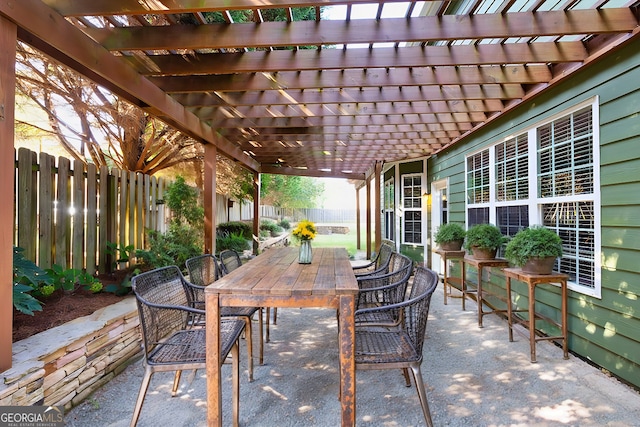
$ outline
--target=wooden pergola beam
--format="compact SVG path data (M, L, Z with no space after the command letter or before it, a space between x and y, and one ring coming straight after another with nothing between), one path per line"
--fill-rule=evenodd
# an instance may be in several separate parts
M85 28L85 32L108 50L115 51L149 50L266 48L279 47L401 42L418 42L425 43L442 41L555 36L559 35L598 34L631 31L638 25L638 20L629 8L612 8L608 9L566 10L509 13L504 15L496 14L425 16L412 18L362 19L354 23L337 20L228 24L218 23L194 26L179 25L94 28Z
M543 64L529 66L519 65L493 65L482 67L474 66L462 67L452 66L436 68L428 67L349 70L340 71L332 70L313 71L233 74L217 75L168 76L150 76L149 80L165 91L171 93L242 91L309 89L328 87L351 88L397 86L496 84L533 84L547 82L552 76L548 66Z

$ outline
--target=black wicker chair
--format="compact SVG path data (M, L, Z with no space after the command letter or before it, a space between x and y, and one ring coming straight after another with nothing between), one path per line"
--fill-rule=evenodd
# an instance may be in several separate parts
M353 270L356 277L374 274L387 273L391 255L391 254L396 252L395 248L385 243L382 243L375 257L370 263L360 266L354 266Z
M242 262L238 253L238 252L228 249L222 251L218 254L222 275L225 275L241 266ZM270 328L269 328L271 308L266 306L266 321L265 325L266 329L265 335L265 341L270 342ZM273 307L273 323L276 324L277 320L277 307ZM262 349L261 351L261 365L262 363Z
M221 269L215 256L211 254L205 254L188 259L185 264L189 275L189 288L192 294L193 303L195 308L204 309L204 288L218 279L221 275ZM263 365L263 320L261 308L256 307L221 307L221 317L237 317L242 319L245 323L248 360L249 380L253 382L253 351L252 328L252 318L254 313L258 312L260 344L259 353L259 363Z
M431 270L417 266L408 299L398 304L393 305L361 309L356 311L356 316L360 316L387 311L403 310L403 318L400 327L384 328L356 327L355 351L356 369L393 369L402 368L406 374L407 369L411 368L421 404L425 420L428 426L433 426L420 367L423 359L422 353L431 298L438 284L438 275Z
M399 253L394 252L391 256L389 264L389 271L383 274L362 276L357 279L359 288L360 288L356 305L356 310L391 305L402 302L405 298L406 291L408 282L413 271L413 261L406 256ZM370 326L377 325L384 325L389 326L398 325L401 319L402 310L391 310L393 311L371 312L366 312L358 314L355 319L356 325L363 326L366 324Z
M143 338L145 372L136 402L130 426L136 426L152 375L156 372L169 371L176 371L171 395L176 396L182 370L206 369L206 351L205 328L191 327L189 320L193 314L204 314L204 310L193 308L190 304L186 281L178 267L172 266L149 271L133 277L132 288L135 293ZM244 329L244 322L237 319L226 319L221 322L221 360L225 360L230 351L232 353L233 377L233 423L238 426L239 404L239 353L238 340Z

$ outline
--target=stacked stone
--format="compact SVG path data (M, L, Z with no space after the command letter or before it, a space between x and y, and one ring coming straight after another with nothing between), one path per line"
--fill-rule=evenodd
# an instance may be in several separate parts
M13 344L13 364L12 368L0 374L2 381L0 385L0 406L17 405L21 406L38 405L65 406L65 411L76 405L123 370L141 351L141 336L135 300L132 296L121 302L97 311L91 315L80 318Z

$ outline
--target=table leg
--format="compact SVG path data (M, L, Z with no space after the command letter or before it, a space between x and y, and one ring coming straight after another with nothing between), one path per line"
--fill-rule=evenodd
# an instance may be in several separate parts
M563 338L563 345L564 359L568 359L568 329L567 320L568 306L567 297L568 299L567 282L562 280L561 285L562 296L561 309L562 332Z
M479 265L478 270L478 275L476 296L478 315L478 327L483 328L483 300L482 285L482 281L483 267Z
M443 275L444 305L448 304L447 298L448 294L447 295L448 289L448 261L446 257L443 257L444 262ZM450 287L449 290L450 292Z
M466 309L465 301L467 296L466 275L466 270L464 262L460 259L459 258L459 263L461 270L461 280L462 302L462 310L465 311Z
M509 342L513 342L512 316L511 291L511 278L507 275L505 279L506 280L506 284L507 306L507 311L509 335Z
M355 351L355 320L354 316L355 306L355 295L346 295L340 297L339 304L339 339L340 377L341 421L342 427L350 427L355 426L356 390Z
M535 331L536 329L535 324L536 320L535 307L535 285L529 284L529 300L528 304L529 318L529 334L530 348L531 362L534 363L536 362L536 348Z
M207 425L220 427L222 423L221 375L221 368L220 351L221 347L220 334L220 317L219 294L208 293L205 295L206 323L206 346L207 350L206 355L207 393Z

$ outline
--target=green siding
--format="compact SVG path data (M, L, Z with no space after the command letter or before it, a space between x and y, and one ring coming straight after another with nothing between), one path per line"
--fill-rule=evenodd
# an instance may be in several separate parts
M630 383L640 387L640 251L640 131L640 40L636 40L625 47L587 67L549 91L519 106L476 133L430 159L428 164L429 182L449 177L450 184L449 206L451 221L464 222L465 203L464 184L464 157L490 145L507 136L516 134L597 95L600 107L601 203L602 279L600 299L569 291L569 345L571 350L599 365ZM553 318L558 318L559 302L558 288L546 287L537 291L536 298L541 311ZM500 272L491 273L489 287L499 292L504 292L504 277ZM519 295L515 297L519 306L526 304L526 286L516 281L513 285ZM553 333L542 326L543 331Z
M423 160L408 162L399 163L399 169L400 175L418 173L423 173Z
M406 244L400 244L400 253L407 256L414 261L420 264L424 263L424 250L425 250L424 246L417 246Z

